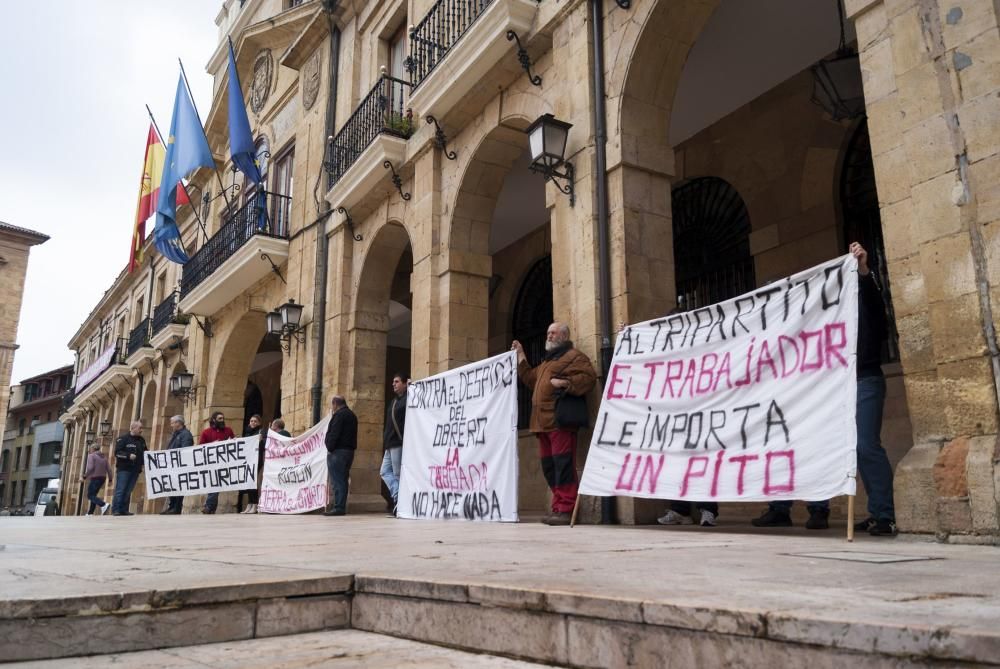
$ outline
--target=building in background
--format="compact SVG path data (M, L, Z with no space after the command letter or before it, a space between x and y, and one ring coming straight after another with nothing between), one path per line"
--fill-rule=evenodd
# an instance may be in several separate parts
M218 408L236 428L251 413L283 417L293 433L309 428L337 393L345 396L359 417L359 448L352 472L351 507L380 506L378 475L388 382L396 370L419 378L503 351L517 337L533 359L542 354L546 325L555 318L569 323L577 346L599 364L614 322L636 322L725 299L845 253L850 240L861 240L870 251L896 332L883 354L889 387L883 436L896 472L897 514L902 531L971 535L1000 533L995 445L999 429L1000 348L994 326L1000 298L1000 78L1000 30L996 3L967 0L848 0L843 24L836 0L748 2L741 0L633 0L629 3L538 0L382 0L361 3L277 0L225 0L218 16L219 40L208 65L216 91L204 123L227 193L221 198L215 173L202 169L190 179L204 233L190 206L177 219L191 260L181 268L150 250L139 272L121 274L69 342L77 354L76 399L63 418L68 425L63 509L79 509L87 432L106 446L137 417L153 449L166 445L169 415L182 413L196 432ZM232 38L264 181L257 186L230 169L227 127L227 37ZM572 125L553 181L534 171L526 128L547 114ZM548 493L529 433L521 432L520 509L544 510ZM662 504L620 497L616 507L622 522L651 522ZM137 512L156 511L139 483L133 498ZM582 503L583 518L594 517L598 504ZM236 494L224 495L220 511L232 510Z
M46 235L30 230L14 226L0 221L0 433L4 433L6 438L4 421L9 400L9 391L14 355L17 346L16 341L29 254L31 247L43 243L50 238Z
M72 366L66 366L24 380L10 389L10 403L6 418L8 429L4 435L3 449L0 455L0 505L18 507L36 500L39 492L45 488L50 479L59 478L64 428L59 418L70 398L69 394L72 384Z

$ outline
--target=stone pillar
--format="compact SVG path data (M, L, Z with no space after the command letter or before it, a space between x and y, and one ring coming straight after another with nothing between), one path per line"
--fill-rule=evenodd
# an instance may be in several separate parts
M994 535L998 533L997 493L1000 471L997 466L998 400L998 349L995 325L1000 296L1000 123L1000 38L996 3L973 0L847 0L846 11L856 24L871 141L908 404L913 427L914 445L897 467L895 485L896 518L903 531Z

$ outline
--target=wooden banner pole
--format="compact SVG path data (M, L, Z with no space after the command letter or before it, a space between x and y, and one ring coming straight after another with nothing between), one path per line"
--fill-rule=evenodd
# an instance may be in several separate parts
M853 542L854 536L855 512L854 514L855 496L849 494L848 499L847 526L847 542Z
M578 493L574 506L573 511L571 516L570 527L574 527L576 522L580 501L580 496Z

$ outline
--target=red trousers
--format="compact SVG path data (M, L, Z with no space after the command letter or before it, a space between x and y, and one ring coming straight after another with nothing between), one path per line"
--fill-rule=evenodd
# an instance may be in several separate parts
M571 513L576 502L578 487L576 464L576 450L577 432L572 430L557 430L546 433L537 433L542 470L548 485L553 494L551 511L559 513Z

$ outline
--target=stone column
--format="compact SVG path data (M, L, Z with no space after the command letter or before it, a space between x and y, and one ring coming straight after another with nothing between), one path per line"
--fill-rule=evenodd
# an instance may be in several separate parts
M915 444L897 467L895 485L896 518L903 531L995 535L998 531L997 494L1000 472L997 467L998 399L998 349L995 325L1000 293L1000 109L1000 38L996 3L971 0L847 0L846 11L856 24L875 171L898 329L905 385Z

